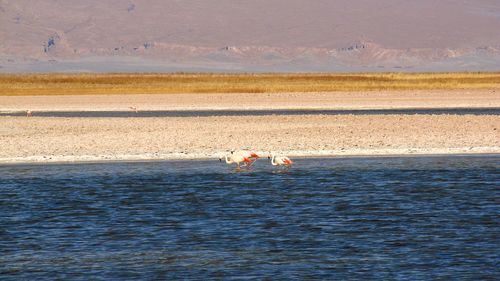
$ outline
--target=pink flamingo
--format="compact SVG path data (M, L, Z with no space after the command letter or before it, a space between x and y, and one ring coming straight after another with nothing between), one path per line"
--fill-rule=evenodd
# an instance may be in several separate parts
M283 166L288 167L288 168L292 166L293 162L291 159L285 156L277 156L272 153L268 157L268 159L271 159L271 164L274 166Z
M132 110L136 112L134 113L138 113L138 108L134 106L131 106L128 108Z
M247 165L251 166L259 157L259 155L254 152L246 150L239 150L241 151L232 152L234 151L230 152L235 155L239 155L249 159L252 161L250 164Z
M246 165L250 165L251 162L252 164L252 160L240 154L236 154L232 152L231 151L231 154L228 158L228 155L225 156L225 160L227 164L233 164L233 163L237 165L237 169L240 169L240 163L245 163ZM219 161L222 162L222 158L219 158Z
M30 110L26 110L26 117L32 117L32 111Z

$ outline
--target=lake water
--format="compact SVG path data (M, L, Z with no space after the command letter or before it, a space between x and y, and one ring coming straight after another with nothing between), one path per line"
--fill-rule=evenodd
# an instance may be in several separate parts
M171 110L141 111L135 112L130 110L124 111L37 111L33 112L33 116L40 117L54 117L69 118L76 117L80 118L84 117L101 118L144 117L203 117L226 116L256 116L289 115L387 115L391 114L412 115L500 115L500 108L495 107L489 108L423 108L401 109L359 109L355 110L343 109L316 109L270 110ZM4 112L0 111L0 117L5 116L26 116L26 111L8 112Z
M0 280L119 280L296 279L304 280L325 279L421 280L426 279L494 280L499 276L500 248L500 156L456 156L452 157L428 157L296 159L296 165L288 171L274 169L261 158L251 171L235 171L219 161L182 161L88 164L0 166Z

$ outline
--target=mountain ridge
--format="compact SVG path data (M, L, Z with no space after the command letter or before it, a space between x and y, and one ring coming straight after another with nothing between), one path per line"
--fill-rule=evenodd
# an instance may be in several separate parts
M107 1L41 0L35 2L27 0L0 0L0 72L35 70L65 71L64 63L72 63L71 71L102 71L97 65L109 62L125 65L124 71L147 70L150 63L152 70L162 65L164 69L187 70L198 67L217 70L298 71L334 71L402 69L439 71L451 69L476 71L500 69L500 2L491 0L443 0L438 2L430 0L413 1L405 0L356 1L338 0L268 0L243 1L221 0L213 2L199 0L181 1L150 0L146 1L111 0ZM78 70L78 60L85 66ZM97 61L96 67L91 66L90 61Z

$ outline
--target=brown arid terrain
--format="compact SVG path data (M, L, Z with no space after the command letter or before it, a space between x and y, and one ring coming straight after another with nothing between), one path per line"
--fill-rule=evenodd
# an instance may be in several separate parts
M500 2L495 0L421 0L417 1L399 0L266 0L244 1L222 0L217 1L131 0L84 1L70 0L0 0L0 72L93 71L264 71L269 72L286 71L493 71L500 68Z
M496 90L475 90L392 91L309 93L274 93L176 94L29 96L0 96L0 112L33 111L33 117L0 116L0 163L29 162L177 159L217 159L231 149L253 149L265 156L270 150L294 157L303 156L401 155L433 154L500 153L500 115L397 115L347 115L249 116L118 118L41 117L36 114L45 111L130 111L129 107L134 106L141 110L172 110L311 109L381 109L467 107L482 108L500 108L500 96Z

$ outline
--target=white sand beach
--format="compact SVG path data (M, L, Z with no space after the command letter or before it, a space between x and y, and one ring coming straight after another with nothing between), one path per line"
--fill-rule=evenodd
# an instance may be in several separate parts
M265 155L271 151L291 156L399 155L430 154L500 153L500 116L490 115L483 116L463 115L348 115L338 116L316 115L301 115L297 116L249 116L193 117L131 118L66 118L44 117L0 117L0 163L33 162L61 162L84 161L176 159L217 159L231 149L250 149Z

